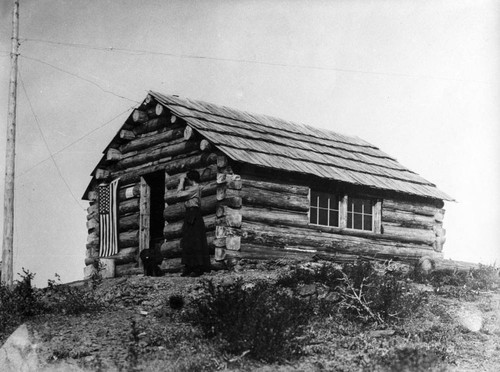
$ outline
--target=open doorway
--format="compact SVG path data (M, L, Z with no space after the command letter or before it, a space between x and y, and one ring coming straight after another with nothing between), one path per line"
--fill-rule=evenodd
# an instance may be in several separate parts
M165 172L163 171L147 174L144 178L149 189L149 248L159 250L161 245L164 241L163 229L165 224L164 215L165 201L164 203L165 187Z

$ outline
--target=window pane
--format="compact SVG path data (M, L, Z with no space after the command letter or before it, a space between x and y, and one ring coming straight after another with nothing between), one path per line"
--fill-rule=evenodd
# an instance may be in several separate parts
M328 210L326 209L319 209L319 224L322 225L328 225Z
M337 197L332 195L330 198L330 209L337 210L338 212L339 208L339 201Z
M317 224L317 208L313 208L313 206L310 210L310 223Z
M327 194L323 193L321 193L319 199L319 206L322 208L328 208L328 206L329 198Z
M352 200L350 199L348 199L348 204L347 202L348 208L348 212L352 212L353 211L353 207Z
M352 199L352 201L354 205L354 212L361 213L362 213L363 209L363 201L359 199Z
M372 231L372 216L370 215L364 215L364 230Z
M330 219L329 224L330 226L334 226L338 227L339 225L339 215L338 211L335 211L331 210L330 213Z
M369 200L365 200L364 203L364 213L367 214L372 215L373 205L371 201Z
M317 206L317 201L318 193L313 191L311 191L311 206Z
M347 218L347 226L348 228L352 228L353 227L352 224L352 213L348 213Z
M360 214L354 214L354 224L353 228L356 229L362 229L362 215Z

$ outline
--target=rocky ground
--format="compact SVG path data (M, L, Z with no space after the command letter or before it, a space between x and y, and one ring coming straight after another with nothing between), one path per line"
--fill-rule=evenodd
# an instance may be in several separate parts
M306 354L295 361L269 365L263 362L249 359L244 355L227 355L219 351L213 342L202 337L201 331L182 320L182 312L189 307L189 301L200 294L202 280L211 279L219 286L241 277L250 282L258 279L275 280L280 271L290 269L285 265L278 268L251 265L234 271L216 271L198 278L182 278L178 273L157 277L136 276L104 280L95 290L98 297L106 304L99 312L77 315L47 315L32 319L27 323L41 365L47 370L128 371L208 371L215 370L260 371L386 371L433 371L500 371L500 295L499 290L481 293L468 301L441 294L431 287L414 283L414 290L430 292L429 301L422 310L402 322L389 325L358 325L331 317L309 324L309 332L312 336L305 348ZM172 309L168 300L170 295L182 295L186 303L182 309ZM309 285L301 289L301 296L319 296L321 288Z

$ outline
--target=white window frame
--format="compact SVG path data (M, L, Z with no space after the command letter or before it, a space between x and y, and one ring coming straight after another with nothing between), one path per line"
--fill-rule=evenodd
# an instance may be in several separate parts
M309 211L308 215L309 219L309 224L312 225L317 226L340 227L340 223L341 217L340 219L341 209L341 201L336 195L332 193L314 190L315 193L322 193L328 195L328 207L320 207L319 202L319 194L317 197L316 206L312 206L312 196L313 190L309 189ZM327 210L327 224L325 225L319 223L319 214L320 210ZM337 225L330 225L330 214L331 210L337 212L338 218ZM314 207L316 210L316 223L311 223L311 211ZM338 200L337 208L332 208L332 199L334 198Z
M310 189L309 190L309 206L308 217L309 225L330 228L337 228L368 233L372 233L381 234L381 212L382 200L380 199L368 196L363 196L344 194L340 195L333 192L328 192ZM354 218L354 213L361 214L358 212L348 212L349 207L349 199L360 199L372 202L371 203L371 207L372 225L370 230L360 229L352 227L348 227L348 213L352 213ZM319 193L323 192L329 195L328 215L328 225L320 224L319 221L319 198L316 203L316 206L312 206L312 196L313 192ZM338 226L330 226L330 210L337 210L335 209L331 209L331 204L332 196L339 200L338 213L339 217ZM316 219L316 223L311 223L311 212L312 208L315 208L317 214ZM362 226L364 226L364 216L369 214L362 211L362 218ZM325 209L322 206L321 209Z

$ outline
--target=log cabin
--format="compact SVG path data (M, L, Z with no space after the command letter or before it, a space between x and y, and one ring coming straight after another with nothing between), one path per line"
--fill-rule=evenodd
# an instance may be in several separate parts
M88 236L85 263L88 269L99 257L115 264L117 276L140 268L139 252L147 248L159 250L165 259L178 258L181 254L181 232L185 202L180 199L176 190L181 175L194 168L201 174L202 196L202 210L213 261L237 260L243 258L262 259L322 255L337 261L359 256L410 261L441 259L443 246L446 239L443 226L444 202L454 200L430 182L405 167L375 146L359 138L284 120L172 95L149 92L145 100L131 114L104 151L103 156L91 174L92 178L83 196L90 204L87 217ZM111 215L111 222L102 217Z

